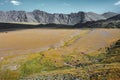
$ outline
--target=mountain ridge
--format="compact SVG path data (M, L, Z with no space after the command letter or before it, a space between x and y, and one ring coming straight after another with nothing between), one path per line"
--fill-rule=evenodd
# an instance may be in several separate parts
M74 25L78 23L84 23L90 21L95 21L108 19L103 16L103 15L91 12L84 12L80 11L77 13L64 14L60 13L53 13L53 14L45 12L46 11L35 10L31 12L22 11L18 11L12 10L14 11L9 11L3 12L5 11L0 11L0 22L27 22L46 24L52 23L57 24L63 24L70 25Z

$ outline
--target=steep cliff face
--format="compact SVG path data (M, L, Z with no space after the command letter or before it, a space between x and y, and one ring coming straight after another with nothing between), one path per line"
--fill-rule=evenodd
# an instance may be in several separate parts
M95 13L89 12L88 13L82 12L67 14L59 14L55 13L57 14L51 14L43 11L37 10L32 11L34 12L17 11L10 11L6 12L0 11L0 22L33 22L45 24L52 23L58 24L62 24L73 25L79 23L83 23L89 21L94 21L106 19L106 18L101 15Z

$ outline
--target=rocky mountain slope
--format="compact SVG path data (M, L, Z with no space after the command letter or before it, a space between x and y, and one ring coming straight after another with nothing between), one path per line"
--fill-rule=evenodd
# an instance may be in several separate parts
M118 13L111 12L107 12L101 15L104 16L106 18L108 18L118 15Z
M112 17L111 17L105 20L94 21L90 21L85 23L79 23L74 26L74 27L81 28L86 28L84 27L91 28L120 28L120 14L117 15Z
M109 18L108 17L107 21L113 20L117 20L115 21L120 20L120 14L117 15Z
M38 10L35 10L31 12L21 11L8 11L6 12L0 11L0 22L30 22L34 23L32 22L36 23L49 24L49 23L62 24L73 25L79 23L83 23L88 21L92 21L103 20L109 17L111 17L115 15L115 12L113 15L112 13L108 14L104 14L102 15L91 12L82 12L67 14L60 14L56 13L52 14L42 11Z

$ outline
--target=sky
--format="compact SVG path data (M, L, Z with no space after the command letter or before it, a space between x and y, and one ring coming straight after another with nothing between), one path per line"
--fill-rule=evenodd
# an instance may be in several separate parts
M0 0L0 11L4 11L17 10L17 11L20 10L24 10L29 12L34 10L37 9L42 10L40 11L45 11L51 13L67 13L65 14L77 12L81 11L90 12L102 13L110 11L119 12L120 12L120 0Z

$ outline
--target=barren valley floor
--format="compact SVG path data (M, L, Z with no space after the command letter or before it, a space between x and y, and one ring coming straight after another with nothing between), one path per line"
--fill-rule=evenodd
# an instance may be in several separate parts
M106 61L105 55L101 55L99 54L107 54L106 50L114 44L120 39L120 29L101 29L52 29L30 29L11 31L5 32L1 32L0 35L0 76L1 80L26 80L27 78L31 78L30 80L34 79L43 80L45 79L50 80L55 80L55 76L59 76L57 77L58 79L56 80L74 80L78 79L83 80L89 80L89 78L92 80L96 80L96 76L99 80L104 77L100 77L95 74L91 77L93 78L88 77L88 73L90 76L92 73L98 73L100 68L100 70L105 69L105 73L106 71L105 67L106 68L110 68L108 69L113 70L113 68L111 69L111 65L113 67L118 71L120 70L120 64L115 60L110 64L106 63L102 63L102 65L100 61L97 62L98 58L96 56L100 55L100 58L105 59ZM118 76L114 77L113 75L114 79L111 79L110 75L108 75L109 80L117 80ZM89 72L89 67L92 71L95 67L96 71L95 69L96 72ZM63 79L63 78L67 78L68 79ZM118 49L118 53L119 51L120 49ZM72 77L69 76L73 75L72 76ZM114 59L113 57L112 60ZM108 66L106 67L103 66ZM52 77L49 76L54 76ZM75 79L72 78L77 78Z

